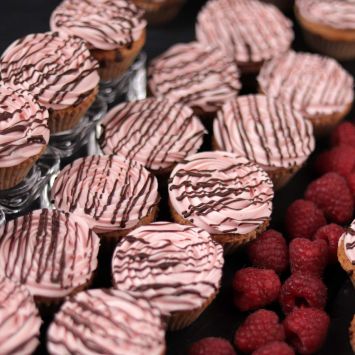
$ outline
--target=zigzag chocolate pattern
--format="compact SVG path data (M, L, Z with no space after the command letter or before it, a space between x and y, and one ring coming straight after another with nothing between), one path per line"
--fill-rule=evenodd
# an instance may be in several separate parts
M244 156L258 164L267 171L273 168L283 167L288 168L297 165L302 165L307 159L315 147L312 124L304 118L288 104L263 95L248 95L239 97L226 103L218 113L218 117L214 124L214 136L220 149L233 152L239 155Z
M198 150L202 143L205 130L198 118L194 116L191 109L166 99L157 99L151 98L145 100L120 104L111 110L102 120L103 133L100 139L100 146L105 154L120 154L126 157L140 162L148 168L157 171L171 167L178 162L182 160L190 153L194 153Z
M68 299L56 315L48 331L48 350L51 355L73 354L82 355L110 354L121 355L159 355L164 354L165 348L164 338L165 334L159 312L145 298L136 298L128 293L110 289L98 289L80 293Z
M177 311L189 311L199 308L218 291L222 275L223 257L223 248L213 240L209 234L200 228L166 222L159 222L137 228L121 241L116 248L112 262L114 286L123 291L132 291L139 295L144 295L164 314L168 315Z

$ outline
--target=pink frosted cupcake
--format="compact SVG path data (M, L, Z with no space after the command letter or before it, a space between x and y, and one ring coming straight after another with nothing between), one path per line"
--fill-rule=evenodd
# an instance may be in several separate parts
M30 34L16 41L7 48L0 59L0 74L3 81L13 88L28 90L40 104L48 109L49 113L48 125L52 133L63 131L73 128L79 121L94 101L98 91L99 76L97 70L98 64L92 57L84 42L78 38L55 32Z
M29 355L33 353L39 344L39 340L41 321L34 301L28 290L23 286L12 281L4 276L0 276L0 353L4 355L16 354Z
M180 162L189 154L196 153L202 144L205 130L199 119L195 116L190 108L164 98L151 98L140 101L123 103L113 108L101 121L103 131L99 141L102 150L106 155L118 154L142 163L146 168L159 175L166 175L170 173L175 165Z
M338 254L337 252L339 262L342 267L347 273L352 282L352 283L355 288L355 219L351 224L347 231L343 234L339 241L338 250Z
M48 115L48 111L37 103L31 94L20 89L14 90L2 83L0 86L0 182L0 190L12 188L21 182L28 174L34 164L45 150L49 140L49 131L47 123Z

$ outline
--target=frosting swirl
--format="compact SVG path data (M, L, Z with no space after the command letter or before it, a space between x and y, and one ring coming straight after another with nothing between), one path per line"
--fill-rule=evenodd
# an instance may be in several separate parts
M258 82L262 92L269 96L277 98L289 103L305 117L310 119L319 115L328 115L345 111L351 105L354 96L353 89L353 77L348 73L333 59L314 54L312 54L290 51L284 55L274 59L264 65L263 66L258 77Z
M305 162L315 147L312 124L306 120L296 111L290 105L263 95L249 95L239 97L226 103L218 113L218 117L214 122L214 136L220 149L232 152L245 157L261 166L266 171L278 167L288 168L296 165L300 166Z
M54 11L51 16L50 25L52 30L60 31L77 36L85 40L88 44L90 48L105 50L113 50L125 47L130 48L133 42L139 39L144 32L146 27L146 22L143 18L144 12L136 7L136 5L130 1L124 0L64 0Z
M168 315L177 311L191 311L200 307L218 291L222 275L223 259L223 247L215 242L207 232L199 228L167 222L157 222L136 229L120 242L116 248L112 262L114 287L124 291L132 291L149 299L162 313Z
M81 292L67 300L55 317L49 328L47 336L49 354L54 355L79 354L86 355L107 354L124 355L163 355L165 350L164 330L159 312L145 298L137 298L126 292L110 289L96 289L85 292Z
M186 220L212 234L223 234L227 233L240 234L246 234L253 231L269 219L272 211L273 188L272 183L267 174L255 164L242 157L226 152L216 151L199 153L189 156L184 163L177 165L173 171L169 183L169 197L173 208Z
M178 162L184 159L188 154L197 152L203 141L204 127L196 116L194 116L191 109L166 99L157 99L151 98L145 100L120 104L111 110L102 120L103 134L100 139L100 146L105 154L120 154L128 158L136 160L144 165L149 169L156 171L163 169L171 168Z
M138 162L117 155L115 156L92 156L78 159L63 169L56 179L52 189L52 197L55 205L58 209L74 213L84 218L90 226L98 233L103 233L132 228L144 217L148 215L157 204L159 199L157 190L158 186L157 179Z
M7 355L18 353L25 355L31 355L39 344L38 338L40 333L41 320L33 299L28 290L23 286L18 284L3 276L0 276L0 354Z
M4 85L0 85L0 167L8 167L17 165L29 158L40 154L47 144L49 140L49 130L47 125L48 111L37 103L32 96L28 92L21 90L14 90Z
M217 50L205 46L197 42L192 42L185 44L177 44L151 62L150 66L148 69L149 87L154 96L159 96L170 97L187 105L194 109L207 113L213 113L227 100L236 96L241 87L239 79L239 74L237 66L230 60Z
M347 230L342 236L339 242L340 245L342 241L344 245L344 250L345 254L349 260L352 264L353 265L355 265L355 219Z
M99 239L88 227L82 219L69 214L53 210L42 209L33 211L28 214L11 221L0 227L0 271L10 278L26 285L32 295L49 298L64 297L87 283L92 277L97 265L97 257L99 245Z
M78 105L93 92L99 83L98 64L92 57L87 47L81 39L56 32L30 34L16 41L7 48L0 59L0 73L4 82L16 89L24 89L32 93L35 98L39 103L47 108L58 110Z
M296 8L300 15L304 18L315 23L324 25L343 30L345 29L355 30L355 0L321 0L323 1L315 0L296 0Z
M242 67L246 64L263 62L281 54L289 49L293 39L292 22L283 15L275 6L254 0L210 0L201 11L198 16L197 22L196 33L198 40L208 45L215 44L221 48Z

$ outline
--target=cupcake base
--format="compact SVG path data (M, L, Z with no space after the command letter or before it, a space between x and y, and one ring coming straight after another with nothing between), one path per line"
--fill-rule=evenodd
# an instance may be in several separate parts
M278 168L273 170L267 171L267 173L272 181L274 186L274 190L276 191L280 189L286 185L300 169L302 167L300 166L292 166L294 167L286 168Z
M349 330L350 342L351 347L354 353L355 353L355 316L354 316L351 322Z
M343 269L346 271L351 280L354 287L355 287L355 267L348 258L345 253L344 246L344 242L345 241L341 240L338 247L338 253L337 251L338 260Z

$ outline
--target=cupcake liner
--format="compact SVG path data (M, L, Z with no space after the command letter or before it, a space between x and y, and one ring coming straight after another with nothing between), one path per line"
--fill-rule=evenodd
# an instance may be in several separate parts
M338 260L341 266L347 273L354 287L355 287L355 267L347 257L345 253L344 246L344 242L345 241L341 240L338 247L337 256L338 256Z
M95 100L98 92L98 87L96 87L89 96L78 105L69 107L65 109L59 110L50 110L50 116L48 122L49 129L52 134L69 130L78 124L80 120L85 114L89 108Z
M114 50L103 50L95 49L91 50L91 53L95 59L99 62L100 66L99 70L99 74L102 81L108 81L116 79L126 72L133 63L136 58L140 52L145 43L146 36L146 32L144 31L139 39L133 42L132 46L129 48L122 48Z
M302 167L297 165L289 168L278 168L273 170L267 171L267 173L272 181L274 186L274 190L276 191L280 189L286 185L300 169Z
M350 342L351 347L354 353L355 353L355 314L351 322L349 330Z

